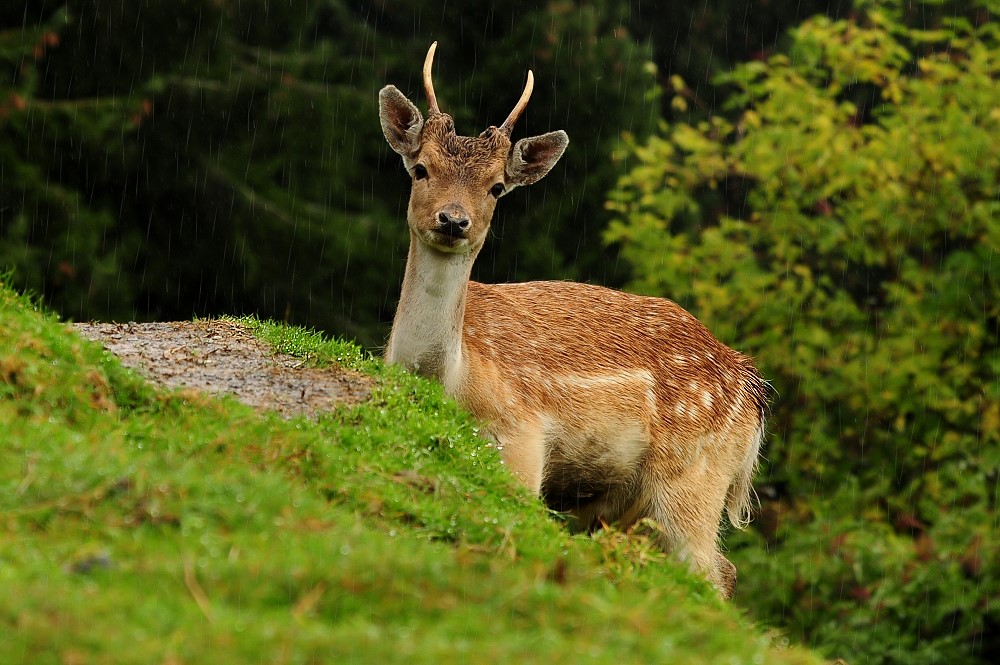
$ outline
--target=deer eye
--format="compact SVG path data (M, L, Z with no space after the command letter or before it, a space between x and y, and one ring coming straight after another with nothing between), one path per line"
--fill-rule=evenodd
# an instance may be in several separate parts
M425 167L421 164L417 164L414 168L414 176L416 180L420 180L424 179L428 177L428 173Z
M490 192L494 197L498 199L504 192L504 187L503 183L497 183L491 187Z

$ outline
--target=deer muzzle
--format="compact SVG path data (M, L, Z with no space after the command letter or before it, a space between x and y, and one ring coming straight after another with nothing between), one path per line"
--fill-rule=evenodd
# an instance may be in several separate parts
M468 214L462 206L455 204L450 204L440 210L437 215L437 232L453 238L466 238L471 225L471 221Z

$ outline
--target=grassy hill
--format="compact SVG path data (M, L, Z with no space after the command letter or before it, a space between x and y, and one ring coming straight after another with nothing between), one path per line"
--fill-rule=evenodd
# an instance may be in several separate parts
M636 537L609 532L594 537L571 536L544 507L509 478L494 451L476 436L476 426L436 386L373 361L353 346L300 330L252 322L257 332L281 350L303 356L318 366L339 362L376 377L372 400L309 420L282 420L231 401L156 390L34 304L0 286L0 663L390 663L539 662L552 663L817 663L819 658L801 649L776 646L774 638Z

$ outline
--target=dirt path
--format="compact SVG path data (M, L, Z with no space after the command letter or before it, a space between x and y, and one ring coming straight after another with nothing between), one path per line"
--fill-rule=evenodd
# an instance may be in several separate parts
M259 340L245 327L230 321L185 322L129 324L85 323L74 324L74 329L84 337L98 342L118 357L125 366L139 370L154 383L172 388L186 388L216 394L231 394L241 401L256 408L275 410L287 417L302 414L316 414L344 402L354 403L367 399L373 381L360 373L335 367L320 369L304 367L302 359L273 352L269 345Z

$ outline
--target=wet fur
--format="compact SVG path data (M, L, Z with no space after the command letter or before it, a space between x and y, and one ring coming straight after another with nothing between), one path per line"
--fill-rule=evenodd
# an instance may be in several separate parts
M767 388L750 359L722 344L693 316L669 300L632 295L601 287L569 282L540 282L488 285L469 281L472 265L487 235L496 200L488 191L498 181L508 190L537 180L551 169L569 142L562 131L522 140L512 147L506 135L492 127L476 138L456 136L450 116L437 112L424 121L417 108L390 85L380 93L380 113L386 137L412 175L418 163L429 175L414 179L407 216L411 239L401 296L386 352L387 359L442 382L448 392L485 423L509 469L553 508L571 513L582 530L615 523L624 529L647 517L660 524L659 544L707 576L726 598L734 592L737 570L718 550L718 526L724 512L737 528L749 522L754 497L751 484L762 440ZM442 237L435 229L438 212L445 208L468 213L472 225L464 238Z

